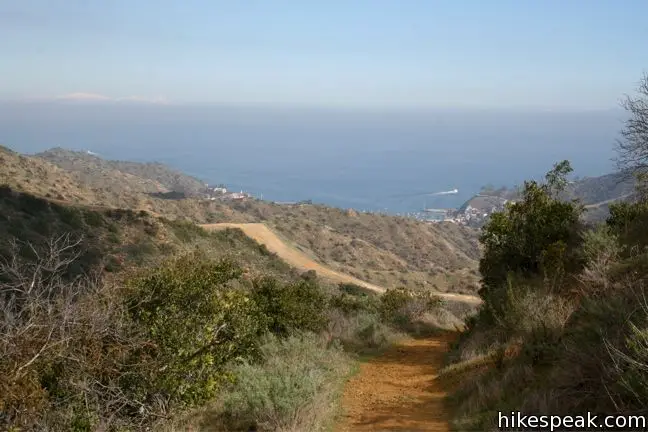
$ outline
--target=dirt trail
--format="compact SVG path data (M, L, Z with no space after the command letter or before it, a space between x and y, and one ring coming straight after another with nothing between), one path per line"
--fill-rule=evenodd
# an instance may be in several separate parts
M436 377L443 364L444 355L456 334L448 332L431 338L409 340L392 348L387 352L360 365L360 370L346 385L342 403L344 414L335 432L366 431L423 431L442 432L450 431L444 403L445 392Z
M378 293L385 292L384 288L367 282L346 274L341 273L319 264L302 252L289 245L281 239L263 223L220 223L200 225L207 230L215 230L231 228L237 228L242 230L245 234L259 243L265 245L269 251L277 254L280 258L293 267L303 271L310 270L315 270L319 276L323 277L338 283L352 283ZM477 297L468 295L447 293L436 293L439 297L451 300L464 302L474 304L479 304L481 300Z

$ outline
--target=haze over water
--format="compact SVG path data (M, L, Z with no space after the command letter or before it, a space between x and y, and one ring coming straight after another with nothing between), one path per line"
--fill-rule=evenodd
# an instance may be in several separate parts
M451 207L459 205L486 184L511 186L529 178L540 178L557 160L570 159L579 176L601 175L613 170L613 148L623 114L617 111L573 112L545 112L492 110L364 111L302 109L298 110L163 106L128 104L44 103L0 103L0 142L18 151L32 153L58 146L95 152L106 158L163 162L212 183L224 183L233 189L242 189L269 200L292 201L311 199L316 202L362 210L383 210L393 213L419 210L424 207ZM430 197L413 195L456 189L459 194Z

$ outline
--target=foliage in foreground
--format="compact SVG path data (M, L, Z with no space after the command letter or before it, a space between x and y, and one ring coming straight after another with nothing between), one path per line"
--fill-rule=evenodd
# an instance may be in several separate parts
M551 194L550 182L562 178L549 175L546 187L527 182L523 199L492 219L482 234L485 250L481 265L484 287L481 293L485 303L478 315L468 320L468 329L452 352L446 378L459 373L460 382L451 400L455 413L454 426L459 430L496 430L497 412L521 411L536 414L571 415L588 411L612 414L648 414L648 310L645 281L648 274L648 256L645 246L648 206L643 202L611 205L611 215L606 225L587 230L578 223L579 203L558 202Z
M398 330L436 310L440 304L434 297L403 289L391 290L379 298L348 286L331 296L312 277L283 282L267 277L250 279L239 265L228 259L213 260L198 252L161 262L158 266L138 272L125 284L103 280L101 274L71 278L67 268L78 258L80 244L69 237L60 237L45 252L34 248L36 259L19 257L3 264L0 270L1 305L0 421L3 428L17 427L21 430L141 430L192 407L198 407L216 399L227 409L219 415L220 420L254 422L261 427L294 430L320 428L333 408L332 394L348 371L349 359L340 348L362 353L380 350L404 335Z
M245 358L254 356L258 339L266 330L266 318L247 294L227 285L241 276L242 270L230 261L211 263L194 256L186 256L164 266L159 269L133 281L128 298L128 308L135 322L143 328L153 344L148 354L162 365L163 370L147 378L146 385L164 393L169 399L181 401L189 405L199 404L214 397L222 380L226 378L223 372L224 366L234 358Z
M224 409L232 421L240 425L251 426L260 431L315 431L324 429L331 418L331 412L335 407L335 401L344 380L350 370L350 358L336 345L327 345L327 341L319 336L309 333L292 335L283 340L271 335L265 339L261 349L263 361L259 363L243 362L233 368L234 382L223 394Z
M65 239L53 244L49 255L43 254L40 261L11 261L2 265L0 278L2 323L0 327L2 350L0 393L1 420L3 427L21 427L27 430L94 430L98 428L126 426L137 429L160 417L165 417L185 406L199 405L216 396L224 384L232 380L227 366L234 361L254 361L258 359L261 339L270 330L269 323L290 323L291 331L311 330L325 324L325 308L316 309L306 301L303 311L298 306L304 295L289 286L267 279L264 292L268 301L257 303L255 291L247 288L240 267L228 260L210 261L199 255L191 255L169 261L132 279L127 287L118 287L98 279L79 278L73 281L64 278L67 266L74 261L76 244ZM276 299L284 299L291 307L277 307Z

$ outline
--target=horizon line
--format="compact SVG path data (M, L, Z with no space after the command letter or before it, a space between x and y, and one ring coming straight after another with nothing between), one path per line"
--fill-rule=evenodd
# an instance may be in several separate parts
M400 112L405 113L412 112L453 111L508 112L512 111L525 112L538 112L575 113L624 111L620 105L588 107L570 106L524 105L513 104L504 106L500 105L469 104L461 105L405 105L401 104L391 105L355 105L257 102L225 102L171 101L163 97L149 98L140 96L112 97L98 94L77 92L73 94L53 97L0 97L0 103L33 104L45 105L52 104L66 105L105 106L130 106L168 108L180 107L195 108L238 109L289 111L298 110L340 112L368 112L383 113ZM74 97L81 95L86 97Z

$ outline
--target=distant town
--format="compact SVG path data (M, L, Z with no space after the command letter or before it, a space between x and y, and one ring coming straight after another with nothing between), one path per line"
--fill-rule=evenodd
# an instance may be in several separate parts
M226 201L240 201L248 199L254 197L249 193L245 192L241 190L240 192L233 192L228 190L225 186L221 184L216 186L211 186L205 183L204 196L205 200L217 201L215 200Z
M474 227L481 227L494 212L502 211L510 200L501 196L481 193L471 198L458 208L425 208L420 211L401 213L397 215L431 223L447 222ZM213 201L243 201L256 198L251 194L244 191L231 191L223 184L213 186L206 184L203 193L203 199ZM300 201L278 201L273 203L280 205L313 205L312 200L304 200Z
M492 214L503 210L508 202L513 201L499 196L481 194L477 194L467 201L457 209L425 209L423 213L433 213L434 217L426 219L431 222L447 222L476 227L482 226Z

